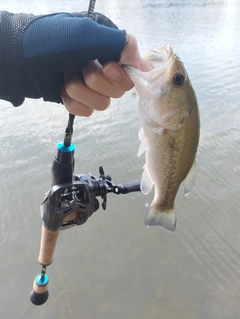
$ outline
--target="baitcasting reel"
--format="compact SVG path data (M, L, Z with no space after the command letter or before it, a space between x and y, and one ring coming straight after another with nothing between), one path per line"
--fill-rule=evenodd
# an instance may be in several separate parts
M109 175L105 175L101 165L99 169L100 177L98 178L95 176L82 174L73 176L73 182L56 185L50 188L46 195L44 200L40 207L40 210L44 226L48 231L53 232L66 229L75 225L83 225L93 213L99 209L99 202L97 198L99 195L102 199L102 207L105 211L107 203L107 193L121 194L125 194L136 191L140 191L140 181L137 179L124 184L115 185L113 184Z

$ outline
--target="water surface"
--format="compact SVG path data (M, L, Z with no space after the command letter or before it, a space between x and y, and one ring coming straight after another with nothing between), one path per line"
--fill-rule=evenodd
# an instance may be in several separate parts
M45 192L49 189L51 164L58 142L62 140L68 114L62 106L40 101L28 100L18 109L0 100L1 113L0 174L1 211L0 218L0 300L1 318L24 319L28 318L61 319L66 318L113 319L169 319L237 319L240 315L240 237L239 233L240 223L239 193L240 185L240 126L240 88L239 79L240 29L239 24L240 12L238 0L147 0L127 2L98 0L95 9L110 17L118 26L136 34L141 52L169 43L184 62L198 97L201 117L201 135L197 158L197 176L195 188L190 196L184 197L180 188L175 204L178 220L176 233L172 234L160 229L146 229L143 224L147 204L152 201L153 192L147 197L139 193L122 196L109 195L107 211L98 210L85 225L61 233L52 265L48 267L50 296L48 302L40 307L33 306L28 299L33 280L41 269L37 261L41 227L39 208ZM114 100L106 112L97 112L90 118L77 118L74 127L74 142L76 146L75 173L97 173L100 164L116 183L124 182L141 176L144 159L136 156L139 144L137 136L140 125L136 107L137 102L129 93L119 100ZM16 12L46 13L82 11L88 8L88 1L32 1L15 0L1 4L1 9Z

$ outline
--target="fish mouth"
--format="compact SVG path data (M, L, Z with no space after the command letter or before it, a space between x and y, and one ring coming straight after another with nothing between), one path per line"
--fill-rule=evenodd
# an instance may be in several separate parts
M149 67L149 71L142 71L134 67L130 66L124 65L125 70L133 82L137 91L144 90L145 94L149 94L149 98L151 98L151 91L145 88L151 83L155 87L162 88L163 84L168 82L168 69L169 71L176 58L171 46L168 44L164 45L164 46L147 51L145 54L141 55L142 58Z
M172 59L174 55L172 47L168 44L167 44L162 47L154 49L149 51L144 55L142 56L143 60L147 63L150 69L150 70L155 69L163 68L165 66L169 64L169 63Z
M143 78L146 78L150 83L154 80L160 75L166 72L166 70L170 67L174 60L175 55L174 54L173 50L169 43L167 44L162 47L153 49L141 55L142 58L148 66L149 70L144 72L129 65L124 65L125 70L133 80L134 76L137 74L144 74ZM133 74L130 73L135 73Z

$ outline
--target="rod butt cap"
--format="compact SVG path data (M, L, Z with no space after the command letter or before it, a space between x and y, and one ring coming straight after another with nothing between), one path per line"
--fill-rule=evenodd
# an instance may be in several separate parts
M30 301L35 305L41 305L43 304L47 301L49 294L47 289L45 292L40 294L35 292L33 289L30 294Z

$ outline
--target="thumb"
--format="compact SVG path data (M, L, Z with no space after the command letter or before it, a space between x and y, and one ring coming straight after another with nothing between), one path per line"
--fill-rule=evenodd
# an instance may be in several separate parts
M126 36L127 42L126 40L126 45L124 49L121 54L120 60L119 62L124 65L130 65L135 67L143 71L149 71L150 68L149 68L147 64L141 57L139 52L137 40L136 40L135 36L131 34L127 34Z

